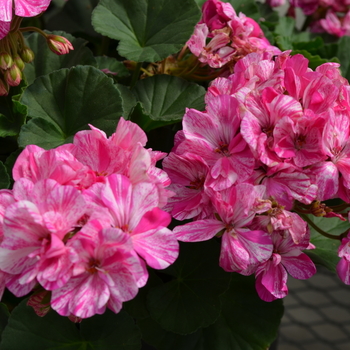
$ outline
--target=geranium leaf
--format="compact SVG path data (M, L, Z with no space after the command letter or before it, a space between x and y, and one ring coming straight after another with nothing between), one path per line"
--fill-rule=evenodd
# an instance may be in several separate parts
M15 136L19 133L20 129L24 122L27 114L27 108L22 103L18 102L21 97L27 86L27 85L23 79L19 86L11 88L8 96L0 96L0 137Z
M93 12L92 17L92 23L96 31L113 39L120 40L118 51L120 55L130 60L141 62L145 61L150 62L155 62L163 59L169 55L175 53L180 50L192 34L194 27L200 18L200 12L198 7L194 0L144 0L140 1L136 0L101 0Z
M92 26L91 21L91 15L93 10L97 4L99 0L70 0L65 2L65 4L59 12L52 16L50 16L50 12L44 14L44 17L48 16L46 27L50 30L63 30L70 33L74 33L79 34L79 36L99 37L100 35L96 33Z
M88 124L92 124L110 134L114 132L119 118L123 115L122 100L118 89L112 79L96 68L87 66L80 66L69 69L62 69L36 79L34 83L27 89L23 96L22 101L28 108L28 115L33 119L21 129L19 140L19 145L23 147L29 144L35 144L42 147L51 148L67 142L71 142L75 133L80 130L89 129Z
M32 308L26 305L28 299L24 299L12 312L7 325L2 335L1 350L29 349L41 350L60 349L80 350L87 349L105 350L103 349L137 350L141 348L140 339L140 332L131 317L122 311L118 314L108 311L102 315L97 315L89 319L83 320L80 325L80 330L66 317L62 317L52 310L44 317L38 317Z
M0 189L5 189L9 188L10 184L10 180L9 173L8 175L7 169L4 164L0 161Z
M182 120L186 108L194 108L198 110L203 110L205 106L204 101L205 89L197 84L188 82L180 78L167 75L157 75L146 79L138 81L133 90L137 100L143 104L131 115L131 120L137 122L145 131L149 131L155 128L166 125L175 123Z
M35 60L31 63L25 65L24 74L27 80L28 84L32 84L36 77L48 74L56 70L63 68L70 68L77 65L89 65L96 66L97 63L90 49L86 47L87 41L80 38L76 38L69 34L62 31L56 31L51 33L53 34L63 36L71 42L74 48L70 53L63 55L55 55L49 48L44 37L37 33L33 33L26 38L27 44L33 51L35 55Z
M310 256L314 262L322 265L326 267L331 271L336 272L336 266L338 263L340 258L338 256L337 252L340 244L339 240L330 239L322 235L310 226L311 236L311 243L315 245L317 249L310 250L306 250L305 253ZM333 235L339 235L345 231L350 229L350 223L346 221L342 221L337 218L330 218L316 217L308 214L308 218L313 221L316 225L326 232Z
M112 57L102 56L97 56L95 58L97 62L97 68L98 68L103 71L107 74L111 74L115 76L118 80L118 78L126 77L130 75L130 73L127 69L123 63Z
M8 322L8 317L9 319L10 314L7 307L4 303L0 303L0 340L1 342L1 337L4 330Z
M277 333L283 313L283 305L282 300L277 300L270 303L261 300L258 296L254 287L255 281L253 276L248 277L233 273L230 288L222 297L222 312L220 317L214 324L203 330L203 350L219 349L246 350L266 350L271 344L277 336Z
M211 350L215 349L246 350L266 350L276 337L280 321L283 314L283 307L282 300L278 300L271 303L264 302L257 295L254 285L255 281L253 276L247 277L233 273L230 288L220 298L222 302L222 309L221 314L215 323L205 328L201 328L195 332L187 335L180 335L165 330L161 328L160 324L149 318L137 321L140 327L145 341L159 350Z
M210 325L219 317L221 310L221 305L219 297L228 287L231 275L223 270L218 266L220 246L216 241L207 241L209 242L192 243L182 244L180 248L180 256L174 264L162 272L172 275L174 279L159 286L153 288L149 291L147 304L151 317L160 324L163 329L181 334L188 334L193 332L202 327Z

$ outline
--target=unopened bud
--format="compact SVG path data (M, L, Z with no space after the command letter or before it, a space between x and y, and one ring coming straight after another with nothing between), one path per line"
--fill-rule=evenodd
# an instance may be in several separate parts
M13 60L11 56L6 52L1 52L0 55L0 68L4 70L5 70L9 69L12 65L13 64Z
M55 35L48 35L46 39L49 47L51 51L58 55L68 54L70 50L75 50L70 42L70 41L65 38L61 36Z
M23 61L19 55L15 55L14 59L13 57L14 63L22 72L24 70L25 66L24 62Z
M4 80L0 79L0 96L7 96L9 91L9 87L8 85Z
M5 79L10 86L18 86L20 83L22 78L22 74L20 69L18 68L16 64L13 64L10 69L6 70L4 75Z
M21 51L20 54L20 55L22 59L25 63L29 63L33 61L35 56L33 51L29 48L27 47Z

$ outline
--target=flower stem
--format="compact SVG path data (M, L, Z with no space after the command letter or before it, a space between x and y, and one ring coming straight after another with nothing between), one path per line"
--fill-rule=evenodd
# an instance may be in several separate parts
M130 87L130 88L134 87L134 86L138 80L140 73L142 65L142 62L138 62L136 66L131 80Z
M341 236L344 234L338 235L332 235L324 231L317 226L310 218L305 215L301 213L299 215L313 228L322 235L326 237L331 239L340 240L344 237Z

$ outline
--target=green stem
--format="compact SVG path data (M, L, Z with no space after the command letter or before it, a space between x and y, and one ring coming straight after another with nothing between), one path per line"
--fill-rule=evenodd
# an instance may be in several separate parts
M135 69L131 80L130 87L131 88L133 88L138 80L140 73L142 65L142 62L138 62Z
M46 38L47 36L47 34L43 31L40 29L36 27L22 27L24 28L19 28L19 31L24 32L32 31L36 32L40 34Z
M343 238L342 235L332 235L326 232L321 229L312 221L305 215L300 213L299 215L313 228L322 235L326 237L331 239L340 240Z

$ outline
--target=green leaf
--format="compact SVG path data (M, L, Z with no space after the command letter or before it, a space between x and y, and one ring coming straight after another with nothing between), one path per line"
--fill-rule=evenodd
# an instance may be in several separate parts
M21 83L18 87L12 87L8 96L0 96L0 137L17 136L25 120L27 113L27 109L19 100L27 86L23 79Z
M324 42L322 38L321 37L317 37L313 39L313 40L305 42L293 42L293 49L296 50L305 50L309 52L311 54L318 54L319 50L320 49L324 46Z
M275 35L278 35L291 38L293 34L295 26L295 21L293 18L284 16L286 17L280 17L279 22L276 27L275 30Z
M179 257L175 263L163 272L174 277L174 279L160 286L153 288L149 291L147 305L152 318L160 324L163 329L181 334L188 334L197 330L198 328L207 326L213 323L219 317L221 310L221 305L219 297L228 287L231 275L225 271L218 265L220 250L220 245L215 241L211 240L206 242L181 244Z
M269 303L262 301L258 296L255 289L255 281L253 276L247 277L233 273L230 288L221 298L222 304L222 309L221 314L215 323L206 328L202 328L193 333L184 336L163 330L154 320L148 318L143 320L139 320L138 323L143 334L143 339L158 350L211 350L215 349L230 350L266 350L276 337L280 321L283 314L283 307L282 300L277 300L273 302Z
M102 315L96 315L93 317L82 321L80 325L80 331L68 318L60 316L56 312L52 310L44 317L38 317L35 313L32 308L26 305L28 299L24 299L13 311L9 319L8 324L3 333L0 348L2 350L35 349L35 350L66 349L74 350L93 349L106 350L104 349L137 350L141 348L140 339L140 332L130 316L123 312L116 314L108 310Z
M338 42L336 56L339 60L341 64L340 68L342 72L342 74L346 79L350 80L350 37L346 36L343 36Z
M259 13L259 9L255 1L253 0L227 0L229 1L224 1L230 3L236 11L237 15L241 12L250 17L256 20L258 20L260 16Z
M140 289L138 293L135 298L127 302L123 303L123 309L128 312L131 316L137 319L145 319L145 318L149 319L149 312L146 305L147 303L147 296L150 289L156 286L163 284L163 283L160 277L158 277L155 271L149 268L149 277L146 285Z
M4 330L8 322L8 317L9 319L10 314L7 307L4 303L0 303L0 340L1 342L1 337Z
M130 88L124 85L118 84L117 85L117 86L122 98L123 104L124 115L122 116L126 119L130 119L129 118L130 113L137 103L135 95L131 92Z
M24 73L27 80L28 84L32 84L36 77L48 74L56 70L63 68L70 68L77 65L89 65L96 66L97 63L91 51L86 47L87 41L80 38L76 38L69 34L62 31L56 31L51 33L62 36L66 38L72 43L74 50L65 55L56 55L50 50L44 37L37 33L33 33L26 38L27 44L33 51L35 55L35 58L33 62L25 65ZM50 33L52 32L45 32Z
M291 38L286 36L280 36L280 35L275 37L275 41L278 47L283 51L289 50L292 49L293 45L292 44Z
M151 318L147 318L140 321L139 319L137 323L140 328L143 335L143 340L154 347L158 350L203 350L203 348L201 339L203 335L202 329L190 334L186 335L181 335L162 329L160 325ZM209 350L218 349L216 348L212 349Z
M326 267L331 271L336 272L336 266L339 261L338 253L338 248L340 244L339 240L330 239L323 236L309 225L311 232L311 243L315 245L316 249L303 251L316 263L322 265ZM308 218L324 231L330 234L335 235L339 235L344 232L350 229L350 223L346 221L342 221L337 218L332 218L316 217L312 215L307 215Z
M329 59L322 58L318 55L313 55L307 51L305 50L293 50L292 55L299 54L297 53L301 54L309 60L309 67L314 70L320 65L329 62L339 62L337 58Z
M97 67L101 70L107 70L112 73L110 74L115 74L116 78L120 78L129 76L131 74L130 73L127 69L123 63L114 58L105 56L98 56L95 58L97 62Z
M5 189L9 188L10 184L10 180L9 173L8 175L7 169L4 164L0 161L0 189Z
M162 126L175 123L182 120L186 108L194 108L200 110L204 110L205 106L204 101L205 89L197 84L188 82L180 78L167 75L157 75L146 79L138 81L133 90L137 100L143 104L139 105L131 116L132 120L136 122L146 131Z
M194 27L200 18L200 12L198 7L194 0L145 0L141 1L135 0L101 0L93 12L92 17L92 23L96 31L113 39L120 40L118 51L120 55L130 60L141 62L145 61L150 62L155 62L163 59L170 55L175 53L181 49L193 32Z
M34 144L48 149L71 141L76 132L85 129L89 129L88 123L103 130L109 135L114 132L119 118L123 115L122 100L118 89L111 79L98 69L88 66L79 66L68 69L62 69L36 79L34 83L25 91L21 102L28 107L28 113L33 119L22 127L19 138L19 146L23 147L29 144Z
M266 350L276 338L279 326L283 313L283 305L282 300L276 300L270 303L262 301L258 296L255 289L255 279L253 275L248 277L233 273L230 288L222 297L222 312L220 317L216 323L203 330L204 337L203 342L203 350L219 349L242 350Z
M70 33L75 33L79 36L87 36L92 37L101 36L95 32L91 23L91 15L93 10L96 6L99 0L68 0L65 4L61 11L54 15L49 17L49 19L46 24L47 29L52 30L63 30ZM46 15L51 15L49 13Z

